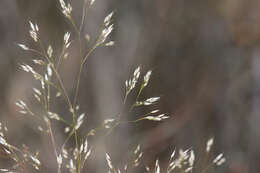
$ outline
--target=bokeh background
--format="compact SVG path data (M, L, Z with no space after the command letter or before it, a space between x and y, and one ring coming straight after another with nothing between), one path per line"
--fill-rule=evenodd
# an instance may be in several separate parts
M86 112L87 119L82 130L82 134L99 124L104 119L114 117L122 108L122 102L124 95L124 81L129 78L136 66L141 65L143 74L150 69L154 71L149 85L141 97L161 96L161 101L158 106L162 112L166 112L172 117L165 121L157 123L147 121L130 125L118 126L110 136L91 140L91 144L97 148L87 167L88 172L102 172L107 168L104 158L104 152L109 152L114 160L115 165L122 165L130 151L139 143L143 147L145 164L153 166L155 158L161 158L162 165L167 164L167 159L174 148L187 148L192 147L202 159L207 139L211 137L215 137L214 155L224 151L227 161L222 168L218 168L215 172L240 173L255 173L260 171L259 161L260 157L260 115L260 51L259 47L260 39L260 1L256 0L207 0L198 0L194 1L185 0L97 0L88 14L84 33L88 33L93 40L96 36L105 16L115 9L114 23L116 27L110 39L116 41L116 46L98 49L90 58L83 73L80 91L80 112ZM36 48L28 33L29 28L28 20L35 22L40 26L41 38L46 45L51 44L56 55L60 52L64 32L73 30L70 24L61 14L58 0L0 0L0 118L9 128L8 137L12 144L20 146L24 143L34 151L40 148L47 172L55 172L55 158L50 147L49 137L43 135L37 130L38 122L33 118L20 115L14 103L19 99L25 100L28 104L37 108L32 93L32 88L39 86L30 75L21 71L18 64L25 63L32 64L31 59L39 58L34 54L26 52L17 47L15 43L23 43L29 46ZM78 44L76 40L70 48L70 57L64 61L61 71L66 88L72 98L75 79L79 64L78 49ZM73 16L79 25L80 20L82 1L71 1L73 8ZM69 117L62 100L52 106L54 110ZM149 106L124 117L128 119L136 119L140 114L155 108ZM63 133L58 133L56 137L59 145L66 137ZM62 131L63 126L59 123L54 123L55 130ZM76 35L72 31L72 38L76 39ZM132 94L129 101L134 100L134 94ZM86 41L85 46L91 44Z

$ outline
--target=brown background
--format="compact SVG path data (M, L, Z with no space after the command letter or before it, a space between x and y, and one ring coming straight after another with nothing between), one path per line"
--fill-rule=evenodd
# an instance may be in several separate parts
M216 144L213 151L216 154L223 151L228 161L222 168L218 168L215 172L241 173L259 172L260 146L259 106L260 68L259 52L260 30L260 3L256 0L245 1L241 0L210 0L206 1L200 0L97 0L89 14L84 32L89 34L94 38L104 18L110 11L115 10L115 30L112 35L111 39L116 41L116 46L112 48L102 48L95 52L89 60L82 77L82 84L80 88L80 101L81 111L87 113L87 122L83 128L83 133L98 124L103 119L108 118L115 114L121 109L124 92L124 82L130 75L135 67L141 64L144 74L149 68L154 71L150 84L142 97L161 96L160 109L172 117L168 120L160 123L144 122L133 125L120 126L108 138L95 140L92 144L98 147L97 156L91 159L87 170L91 172L100 172L106 168L104 160L104 152L108 151L118 165L123 163L127 151L140 143L145 153L145 163L151 165L157 157L166 163L171 151L175 148L187 148L194 146L195 151L201 154L204 149L206 140L210 137L215 137ZM14 102L18 99L24 99L33 106L32 88L39 85L33 81L30 75L19 70L18 64L25 62L30 64L35 55L22 51L14 43L25 43L33 47L33 43L29 37L28 19L39 24L42 39L47 44L53 44L55 54L61 50L60 46L64 32L73 29L59 10L58 0L0 0L0 116L2 121L7 123L9 130L9 140L20 147L23 142L34 149L39 148L44 151L43 157L50 173L55 171L55 162L49 158L54 158L49 148L48 138L40 135L37 129L37 122L32 118L27 118L18 114ZM66 87L72 96L73 83L78 69L79 61L76 42L70 49L71 53L69 59L63 64L62 75ZM78 24L81 11L81 1L72 1L74 18ZM56 104L54 109L66 115L63 104ZM143 109L126 117L134 120ZM62 134L58 134L56 139L62 141L66 137ZM57 122L57 129L61 129L61 125Z

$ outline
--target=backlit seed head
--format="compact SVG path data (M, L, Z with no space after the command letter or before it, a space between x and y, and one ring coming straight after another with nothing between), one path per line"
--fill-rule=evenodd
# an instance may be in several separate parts
M95 0L90 0L90 5L92 6L94 4Z
M206 152L209 152L210 151L213 144L214 140L213 138L210 138L207 142Z
M52 72L51 65L49 63L47 66L47 73L50 78L52 76Z
M143 86L144 87L148 85L149 80L152 73L152 72L153 71L149 70L144 77Z
M70 4L69 3L67 4L63 1L65 0L60 0L60 6L61 4L62 11L65 16L65 17L70 18L71 16L72 8Z
M16 44L24 50L29 50L29 49L26 45L22 44Z
M29 22L30 26L31 29L29 31L30 35L33 39L36 43L38 40L38 33L39 29L37 24L33 24L30 20Z
M49 45L47 51L47 55L48 53L49 58L51 58L53 53L53 49L51 45Z

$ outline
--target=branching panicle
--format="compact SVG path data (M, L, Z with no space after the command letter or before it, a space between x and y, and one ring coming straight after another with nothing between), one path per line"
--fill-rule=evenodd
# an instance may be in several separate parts
M108 135L118 126L127 123L136 123L143 120L160 121L170 118L167 113L161 113L161 110L152 107L159 102L160 97L149 97L144 100L141 96L142 92L148 85L151 77L152 71L148 70L139 85L138 84L141 73L141 67L139 66L135 69L130 79L125 81L125 96L123 101L123 106L127 109L126 114L132 114L134 108L138 107L147 108L152 108L144 114L133 120L126 121L122 120L123 111L116 112L113 117L109 117L102 121L100 125L81 136L79 132L80 128L85 122L86 113L80 113L82 108L79 108L79 89L83 68L88 59L97 48L104 46L112 46L116 43L108 39L115 28L113 22L114 11L110 13L105 17L99 34L92 46L90 41L89 51L85 51L82 42L82 35L86 35L87 40L90 40L90 36L84 32L83 26L85 22L88 9L93 6L95 0L84 0L81 23L77 24L72 16L72 6L63 0L59 0L61 10L64 15L70 22L74 30L71 32L65 32L62 39L61 51L54 50L55 46L49 45L44 45L45 41L41 39L38 25L29 21L30 28L29 33L38 49L32 49L25 44L17 44L21 49L35 53L40 57L32 60L33 66L22 63L19 68L33 75L34 79L38 81L40 86L32 88L32 93L39 106L37 111L21 99L16 102L20 113L26 115L31 115L41 122L37 127L41 133L48 134L57 165L57 173L63 172L66 167L70 173L79 173L83 172L84 167L92 152L91 141L89 144L90 136L94 136L101 132ZM7 132L7 128L0 123L0 145L4 147L4 153L15 162L15 166L11 169L0 169L1 172L19 172L30 173L26 165L32 166L35 171L45 173L38 152L32 154L27 147L24 149L20 149L8 143L5 133ZM75 31L79 44L79 51L80 62L78 75L76 77L75 90L71 95L67 90L60 73L60 68L67 57L69 52L69 46L73 44L71 36ZM187 172L192 172L196 166L196 160L195 153L192 149L184 150L180 149L178 152L174 150L171 155L166 173L176 172L180 173ZM110 155L105 152L105 159L107 163L109 172L114 173L129 172L129 169L134 169L143 164L142 158L144 153L141 149L139 144L133 152L132 160L125 164L122 169L113 164ZM54 120L64 124L64 132L67 137L60 148L56 142L56 131L52 127ZM218 166L223 164L226 160L222 152L210 162L208 167L201 171L204 172L213 166ZM147 172L153 172L158 173L163 172L158 158L152 168L144 165ZM63 102L67 105L66 113L62 113L56 110L54 106L56 102ZM206 155L209 156L214 141L212 137L206 144ZM137 93L133 104L128 105L128 97L132 96L132 93ZM67 143L73 138L74 145L71 148ZM38 71L35 66L43 69ZM137 88L137 92L131 92ZM73 99L70 98L73 93Z

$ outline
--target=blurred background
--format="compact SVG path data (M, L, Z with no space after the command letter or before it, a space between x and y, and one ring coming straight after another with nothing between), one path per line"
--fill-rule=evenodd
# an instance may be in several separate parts
M104 152L110 153L114 164L121 166L127 159L128 154L140 143L144 152L144 161L146 165L152 166L156 157L161 160L163 170L173 149L193 147L199 158L204 158L206 141L211 137L215 137L215 144L212 151L214 155L224 151L227 161L221 168L217 168L214 172L241 173L255 173L260 171L260 115L260 51L259 47L260 39L260 1L256 0L211 0L207 1L199 0L194 1L182 0L105 0L97 0L88 14L84 31L94 40L105 16L114 10L115 14L113 20L115 28L110 39L116 41L115 47L100 48L91 55L83 72L79 98L80 112L86 112L86 120L81 131L83 135L106 119L115 117L122 109L122 103L125 89L124 83L139 64L142 68L142 76L148 70L154 70L151 80L141 97L143 99L154 96L161 96L161 100L158 105L136 110L131 114L124 116L125 119L133 120L144 113L159 107L162 113L166 112L171 118L162 122L155 122L145 121L134 124L119 125L108 137L98 137L90 140L90 144L97 147L93 156L87 164L86 172L104 172L107 168L104 158ZM41 157L46 166L47 172L54 172L56 168L55 158L50 147L49 137L40 133L37 129L38 121L31 117L21 115L14 103L19 99L26 101L31 107L37 109L32 93L32 87L39 87L39 83L33 80L30 74L22 72L19 68L19 64L25 63L32 64L32 59L38 59L37 55L26 52L17 47L16 43L22 43L37 49L30 37L28 32L29 28L28 19L39 25L41 37L45 45L52 44L55 56L59 54L64 33L73 29L69 22L61 13L58 0L0 0L0 120L9 127L8 138L11 143L17 146L25 144L35 151L40 148ZM75 85L75 78L80 62L76 34L72 32L72 37L75 41L69 49L69 57L64 61L61 69L62 77L66 88L72 98ZM80 23L82 1L71 1L73 9L73 14L76 24ZM65 108L63 100L53 103L53 110L65 116L70 116ZM67 137L64 133L56 133L57 146ZM64 127L61 123L54 122L55 130L62 132ZM135 91L129 97L129 105L135 98ZM84 46L88 47L91 42L85 41Z

